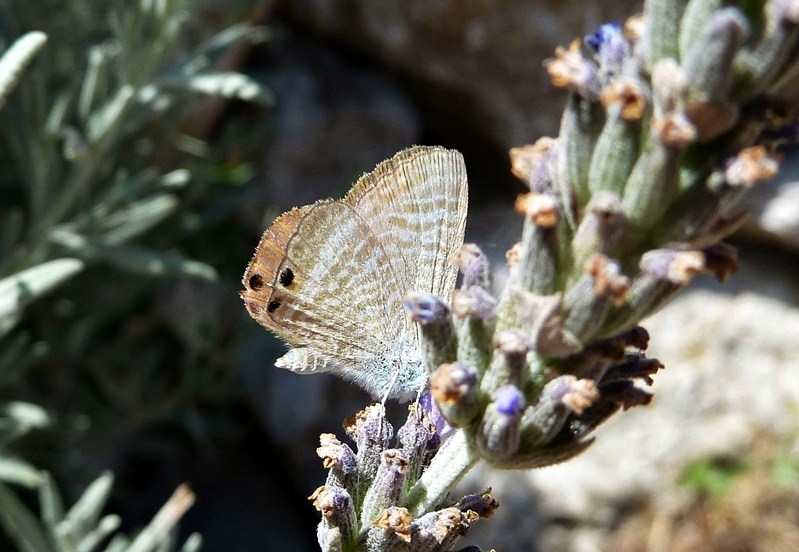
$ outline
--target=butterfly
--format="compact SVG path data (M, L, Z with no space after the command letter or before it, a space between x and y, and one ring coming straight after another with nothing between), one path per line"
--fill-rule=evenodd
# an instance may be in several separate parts
M402 302L408 292L434 293L449 303L458 273L451 260L463 243L468 193L465 166L460 152L439 147L416 146L403 150L362 176L342 200L324 200L291 210L278 217L264 233L243 276L244 290L240 294L252 318L287 342L292 348L275 363L298 374L332 372L362 387L373 396L410 400L426 382L429 367L422 365L419 330L404 312Z

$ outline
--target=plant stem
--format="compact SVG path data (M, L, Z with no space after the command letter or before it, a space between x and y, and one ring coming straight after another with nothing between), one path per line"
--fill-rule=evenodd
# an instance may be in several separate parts
M479 461L479 456L467 439L466 433L462 430L455 430L454 434L447 439L433 459L429 467L418 481L409 491L403 504L415 517L436 509L454 487L463 477Z

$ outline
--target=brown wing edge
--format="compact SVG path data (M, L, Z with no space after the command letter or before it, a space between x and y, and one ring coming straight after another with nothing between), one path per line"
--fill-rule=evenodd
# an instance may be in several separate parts
M306 211L310 206L293 209L279 216L263 234L245 271L242 280L245 289L239 293L250 315L258 322L275 333L279 333L267 311L277 277L277 271L284 258L289 243L294 236Z

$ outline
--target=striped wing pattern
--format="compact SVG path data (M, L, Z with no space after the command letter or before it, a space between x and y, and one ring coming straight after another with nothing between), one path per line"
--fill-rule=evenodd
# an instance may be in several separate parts
M359 384L376 397L391 387L389 395L408 398L423 382L427 372L418 361L418 336L402 310L402 300L408 291L433 292L449 300L458 271L449 261L463 241L467 195L465 170L460 153L436 147L416 147L401 152L361 178L342 201L324 201L282 214L264 234L245 273L242 296L249 312L257 321L296 347L277 363L299 373L333 371Z

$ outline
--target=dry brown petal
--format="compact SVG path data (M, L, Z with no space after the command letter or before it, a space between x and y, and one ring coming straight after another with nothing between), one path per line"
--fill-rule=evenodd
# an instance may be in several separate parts
M516 201L515 208L518 213L522 214L531 219L533 223L542 228L552 228L557 224L559 214L556 201L551 196L531 192L519 196Z
M681 112L670 112L661 117L655 117L652 122L652 127L653 131L660 141L672 148L682 149L695 140L697 136L697 130L689 119Z
M729 103L717 101L713 102L697 101L693 101L686 107L686 115L693 124L696 130L697 138L702 141L706 141L716 137L731 129L738 122L739 116L739 111L736 105Z
M335 511L335 506L333 500L333 495L327 487L323 485L317 488L308 498L308 500L312 501L313 505L323 516L328 517Z
M622 78L613 82L603 90L601 97L602 106L607 108L612 105L621 105L621 117L625 120L633 121L641 119L645 111L647 104L646 94L638 82L627 78Z
M522 242L517 242L506 253L506 263L508 267L512 267L517 265L521 259L524 253L525 248Z
M392 529L399 538L406 542L411 542L411 526L413 518L409 511L405 508L393 506L383 511L377 519L372 523L376 527L386 529Z
M430 376L430 392L434 399L441 404L450 405L456 404L470 391L472 382L463 380L463 367L453 364L441 364Z
M593 254L585 263L584 271L595 279L594 290L597 294L607 296L613 297L618 305L622 303L629 288L630 280L622 273L618 264L602 254Z
M560 46L557 47L555 52L556 58L549 61L546 65L547 72L550 76L552 84L557 87L566 88L581 87L581 84L584 79L587 61L583 57L580 51L580 40L574 40L570 45L568 50Z
M543 137L532 144L511 148L509 153L511 164L511 172L518 178L529 185L541 163L545 160L548 152L556 140L548 137Z
M698 273L702 272L705 268L705 254L700 251L677 251L672 261L669 266L667 278L672 282L681 285L685 285Z
M627 19L624 24L623 31L625 37L632 41L637 41L642 37L645 29L645 20L643 14L637 14Z
M320 435L320 446L315 450L318 456L323 459L323 465L325 469L329 469L335 466L337 462L336 462L333 448L338 449L342 444L333 433L324 433Z
M735 159L730 165L725 172L725 178L728 183L733 186L740 186L749 187L759 182L772 178L777 174L780 165L780 161L778 157L769 153L763 145L746 148L741 150Z
M594 381L589 379L581 379L573 381L569 386L569 391L565 394L561 400L564 405L575 414L580 415L600 398L600 393Z

